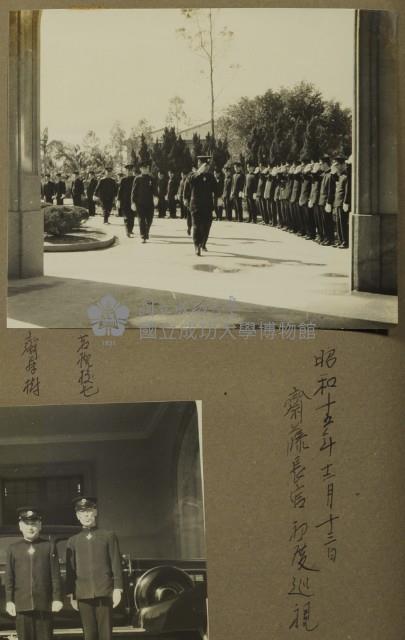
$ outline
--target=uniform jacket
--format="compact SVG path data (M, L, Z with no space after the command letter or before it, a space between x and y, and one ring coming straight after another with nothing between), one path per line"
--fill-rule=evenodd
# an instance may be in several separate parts
M284 199L288 201L289 203L290 199L293 185L293 181L292 176L288 175L285 175L285 179L283 195Z
M214 175L211 173L204 173L200 174L194 173L188 177L185 187L184 196L189 202L189 207L191 212L209 215L213 211L215 204L215 198L217 194L217 184Z
M91 599L99 597L110 597L114 588L123 589L123 581L120 554L118 540L114 532L94 528L90 530L85 529L68 540L66 552L66 592L73 595L75 599Z
M272 177L270 173L270 171L266 179L264 191L263 196L265 199L269 199L270 197L271 187L272 181Z
M56 197L60 198L66 194L66 184L64 181L60 180L55 185L55 193Z
M266 177L263 173L258 173L260 174L257 174L258 179L257 180L256 193L258 197L263 197L264 195L264 191L265 187Z
M233 176L231 175L225 175L224 178L224 182L223 193L222 195L224 199L229 198L231 197L231 193Z
M338 207L343 206L345 199L347 184L347 173L345 172L339 175L336 175L335 188L335 192L334 196L333 207Z
M117 191L117 185L116 181L112 178L107 176L100 179L96 187L95 192L95 196L99 197L101 202L112 203L116 195Z
M71 189L72 196L80 196L84 194L84 185L83 181L80 177L75 179L72 183L72 191Z
M217 177L214 173L214 177L216 182L216 192L217 198L223 196L224 188L224 183L225 177L222 171L221 172Z
M55 194L55 184L52 180L48 182L44 183L42 190L43 196L50 198L52 198Z
M22 538L17 542L10 545L7 552L5 581L6 601L15 602L16 612L31 611L51 611L52 600L62 600L62 594L58 555L55 544L44 538L40 537L31 543ZM29 553L29 549L33 549L34 553Z
M119 200L121 208L130 209L131 207L131 196L132 188L135 176L126 176L121 179L118 189L117 198Z
M245 177L243 173L235 173L232 178L231 196L232 198L239 197L239 192L243 192L244 188L245 181Z
M153 210L154 206L153 197L158 195L156 179L152 175L146 174L135 176L131 194L131 201L137 205L135 206L147 207Z
M256 174L250 172L246 174L245 179L244 192L245 196L249 198L253 198L253 195L256 193L258 180Z
M164 199L166 195L167 192L168 180L166 176L162 176L157 178L157 194L159 198L160 199Z
M312 174L308 173L303 175L299 199L299 205L302 206L307 205L309 200L309 197L311 189L311 175Z
M312 174L312 180L311 189L310 193L309 200L312 204L312 205L316 205L319 203L320 189L321 184L322 180L322 173L318 172Z
M177 195L178 185L178 180L176 176L173 176L169 178L167 185L167 198L170 199L175 199L176 195Z
M86 192L89 199L93 198L95 192L96 186L97 188L98 180L95 178L91 178L89 182L88 183Z
M301 188L301 175L299 174L295 174L293 180L291 194L290 199L290 203L297 203L299 196Z
M333 198L332 192L334 191L333 187L333 183L332 176L330 169L328 171L324 172L321 180L319 198L318 204L321 206L325 206L327 203L332 204ZM330 201L332 198L332 202Z
M352 204L351 200L352 182L352 176L350 164L347 170L347 178L345 194L344 199L344 204L346 204L350 207L348 208L351 209L351 204Z

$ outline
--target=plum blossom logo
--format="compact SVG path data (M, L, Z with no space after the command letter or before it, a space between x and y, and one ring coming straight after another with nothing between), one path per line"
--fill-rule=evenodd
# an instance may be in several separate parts
M129 313L129 309L125 306L116 301L114 297L110 295L105 295L96 305L91 305L88 309L88 316L92 326L93 333L97 336L122 336L128 321Z

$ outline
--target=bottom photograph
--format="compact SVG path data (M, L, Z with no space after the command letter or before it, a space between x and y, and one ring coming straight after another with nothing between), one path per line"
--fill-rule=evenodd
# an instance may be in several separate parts
M204 521L201 404L197 402L147 403L0 407L1 483L0 519L0 636L22 640L49 640L60 637L105 640L131 637L164 638L174 640L207 640L207 582Z

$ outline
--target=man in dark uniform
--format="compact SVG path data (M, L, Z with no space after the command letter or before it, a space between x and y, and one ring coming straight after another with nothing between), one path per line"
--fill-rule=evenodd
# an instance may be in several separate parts
M74 179L72 183L72 188L71 192L74 206L82 206L82 197L84 193L84 184L79 171L74 171Z
M173 169L169 169L168 173L169 177L167 187L167 198L169 214L170 218L176 218L176 199L178 186L178 182L177 178Z
M193 238L196 254L201 257L201 249L207 250L206 246L212 221L212 214L214 207L214 200L217 193L217 184L213 175L210 171L211 156L198 156L198 169L189 177L185 186L185 200L190 208L193 224Z
M303 226L305 229L305 239L315 239L315 227L313 214L308 207L309 197L311 189L311 185L312 175L311 176L312 165L305 161L302 170L302 179L299 200L299 204Z
M124 213L120 204L119 198L117 196L116 208L117 206L117 213L118 217L124 217ZM117 175L117 182L116 180L117 185L117 189L118 189L121 182L125 175L123 172L119 172Z
M245 178L244 189L243 193L245 198L248 215L247 223L256 223L257 221L256 195L258 179L258 175L255 171L253 163L249 161L247 164L247 172Z
M322 245L325 239L325 234L321 212L319 205L320 186L322 179L322 173L320 163L314 163L312 170L312 174L311 189L307 208L312 209L314 217L316 233L315 240Z
M53 203L53 199L55 195L55 184L51 179L51 178L50 174L46 174L45 177L46 179L42 189L43 195L44 200L45 198L45 202L52 204Z
M86 190L86 194L88 202L88 206L89 216L94 216L96 212L95 206L94 195L96 187L97 187L98 181L95 176L95 171L88 171L88 181Z
M155 179L150 172L151 165L150 161L144 161L140 163L141 175L136 176L134 180L131 195L132 210L137 212L140 232L143 244L149 239L149 231L153 220L154 210L154 197L157 197L157 184Z
M176 197L177 201L179 202L180 208L180 215L181 219L185 219L187 216L186 208L184 204L184 187L187 175L187 172L184 170L182 170L177 192Z
M340 248L348 248L349 239L348 226L349 215L347 209L345 212L344 208L347 186L348 175L344 156L338 155L335 159L336 176L335 183L335 192L333 204L333 216L336 221L337 239L336 246Z
M225 165L224 170L225 171L224 182L223 194L222 195L226 218L228 221L232 221L232 200L231 196L232 184L232 169L230 165Z
M66 185L64 181L62 179L62 175L61 173L57 173L56 175L58 179L55 185L56 204L59 205L63 205L64 203L64 198L66 194Z
M257 179L256 190L255 204L256 214L259 213L262 219L262 223L266 224L267 216L267 212L264 206L264 193L266 178L266 168L263 162L259 162L259 165L257 169L255 174Z
M158 173L157 184L157 195L158 201L157 205L158 211L158 217L163 219L166 215L167 204L166 197L168 181L166 176L164 172L159 169Z
M23 507L18 509L19 527L23 537L17 542L10 545L7 552L5 576L6 606L7 613L16 619L16 629L19 640L51 640L53 628L52 621L52 612L59 612L63 607L58 555L55 544L47 539L40 536L42 518L38 510L32 507Z
M117 206L123 215L126 228L127 237L134 237L133 231L134 225L135 214L131 207L131 196L133 183L135 178L132 164L127 164L125 167L127 171L127 175L121 179L118 189L117 198Z
M294 232L298 235L303 235L303 231L301 221L298 202L301 185L301 180L300 165L293 164L291 179L292 179L292 185L290 199L290 205L291 213L293 221L293 228Z
M321 160L322 179L320 186L320 191L318 203L323 222L323 226L325 233L325 239L322 244L326 246L330 246L334 244L335 238L335 233L334 222L332 212L332 206L334 198L334 192L335 182L331 170L331 163L329 155L324 155Z
M84 640L112 640L112 609L118 606L122 596L123 582L120 551L117 537L114 532L97 528L97 502L95 498L78 496L74 501L77 518L82 526L81 532L68 539L66 551L66 590L73 608L79 611L84 633Z
M222 220L223 212L223 202L224 180L224 172L218 167L214 167L214 177L216 181L217 185L215 200L214 204L214 208L216 216L216 220Z
M109 219L116 195L117 191L117 186L116 182L112 177L112 167L105 167L105 176L99 180L94 193L94 197L99 197L103 211L104 220L104 224L110 224Z
M242 164L238 161L234 161L234 174L232 178L231 195L231 199L235 208L235 212L236 220L243 223L243 210L242 199L245 181L245 177L242 171Z

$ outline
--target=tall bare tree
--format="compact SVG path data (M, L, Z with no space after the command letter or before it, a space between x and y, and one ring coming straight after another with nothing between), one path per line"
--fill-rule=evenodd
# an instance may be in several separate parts
M178 134L180 129L181 124L189 124L188 120L187 115L184 109L184 100L179 96L175 96L169 100L169 109L168 114L166 119L166 123L169 127L174 125L176 134Z
M181 9L181 12L187 23L186 27L177 28L176 32L186 40L191 50L204 59L207 66L210 90L211 114L211 135L215 139L215 102L216 98L215 89L215 73L219 58L223 59L225 50L235 34L225 26L220 30L217 24L217 19L220 9Z

